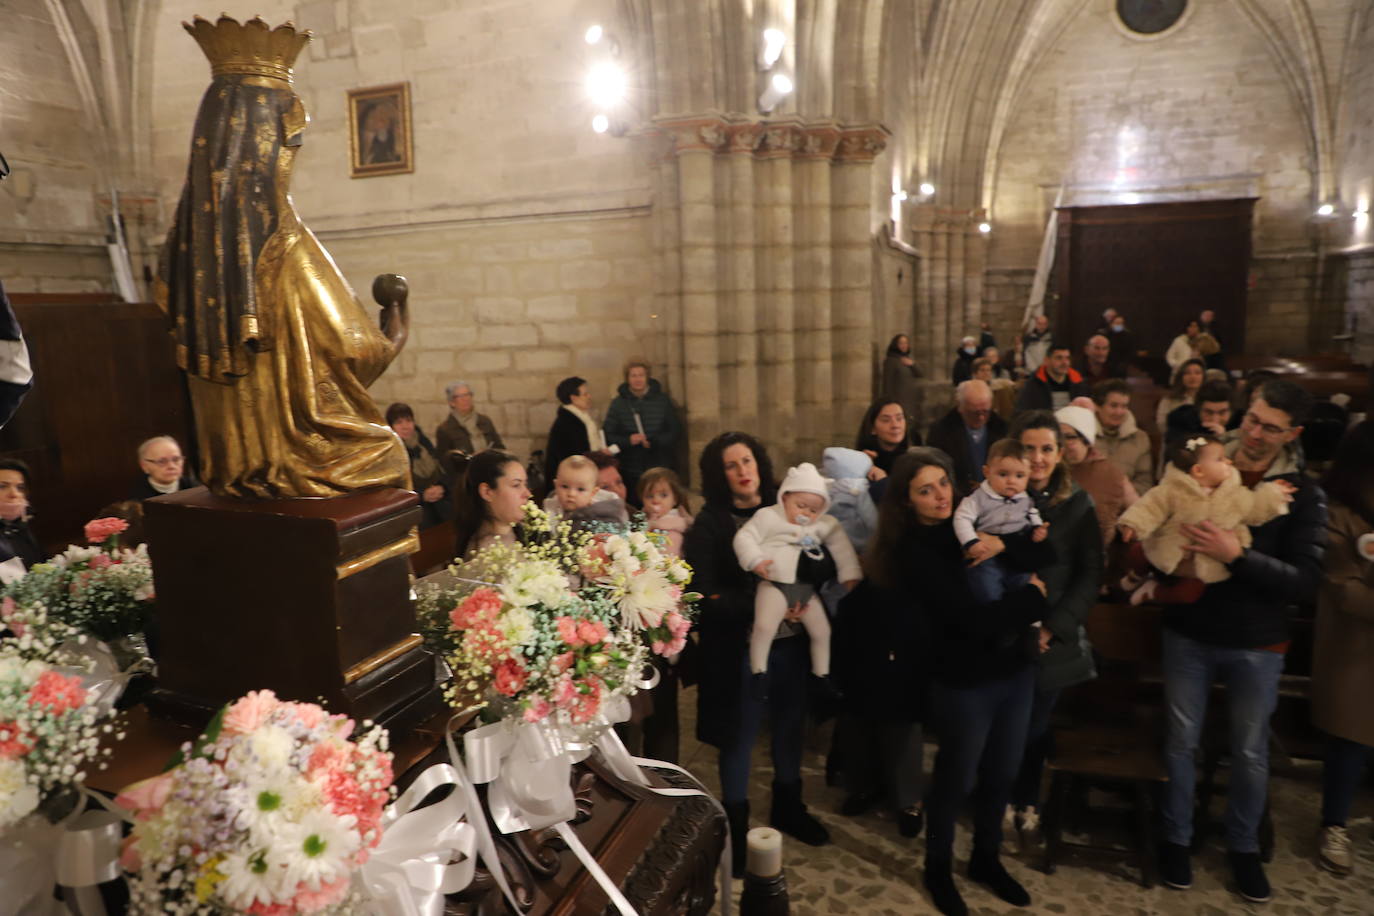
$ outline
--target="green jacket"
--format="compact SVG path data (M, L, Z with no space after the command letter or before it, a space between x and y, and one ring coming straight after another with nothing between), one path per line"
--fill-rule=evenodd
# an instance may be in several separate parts
M672 467L679 426L672 400L663 392L658 380L650 379L646 393L640 398L632 394L627 383L622 383L608 409L604 425L607 442L620 446L619 459L622 470L635 477L652 467ZM630 436L639 432L641 426L650 443L650 447L630 444Z
M1095 678L1096 673L1084 624L1091 609L1097 601L1104 568L1104 548L1092 497L1073 483L1064 465L1056 470L1047 493L1035 494L1036 507L1050 527L1047 540L1055 550L1056 562L1038 572L1045 583L1050 610L1042 624L1054 635L1049 648L1039 656L1038 689L1042 691L1058 690Z

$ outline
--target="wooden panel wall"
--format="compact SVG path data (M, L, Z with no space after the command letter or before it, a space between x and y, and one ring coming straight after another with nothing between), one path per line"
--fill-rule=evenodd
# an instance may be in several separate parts
M1109 306L1124 314L1137 346L1161 357L1174 337L1183 332L1186 322L1210 307L1217 313L1217 329L1227 353L1244 353L1245 316L1254 198L1213 201L1064 208L1059 211L1055 272L1058 293L1057 314L1051 316L1057 329L1066 329L1076 361L1088 337L1100 326L1100 315Z
M0 433L0 454L25 460L33 470L34 527L45 546L56 548L79 541L82 527L102 507L125 497L132 482L141 474L136 461L136 445L153 435L174 435L190 456L191 415L183 375L176 365L165 318L153 304L112 302L108 294L10 294L29 346L36 383L12 421Z

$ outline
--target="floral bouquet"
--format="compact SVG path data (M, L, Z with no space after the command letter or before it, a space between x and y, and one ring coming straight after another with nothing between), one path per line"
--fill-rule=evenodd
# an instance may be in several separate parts
M91 546L73 546L45 563L35 565L28 574L5 589L4 595L21 608L40 603L45 607L47 617L112 644L133 637L141 638L152 617L154 594L152 567L144 544L131 549L118 547L118 535L128 528L127 523L117 518L100 518L85 525L85 536Z
M116 801L136 817L120 863L130 874L130 912L182 914L249 914L275 916L302 913L343 913L364 907L352 878L381 838L383 813L391 795L392 769L385 730L374 726L354 736L354 722L342 715L330 715L317 705L279 701L271 691L256 691L223 708L194 747L186 744L168 772L126 788Z
M28 657L15 642L0 646L0 833L8 830L36 811L54 823L71 812L78 799L76 790L85 778L85 768L93 764L103 767L110 750L100 748L101 735L115 731L82 684L79 676L63 673L41 658Z
M489 720L517 715L530 724L551 719L581 727L596 718L609 698L638 691L650 652L668 656L681 650L690 627L691 605L699 596L684 592L691 574L688 566L660 549L654 535L638 530L593 533L579 530L528 504L519 546L493 545L450 571L458 587L428 590L420 598L420 617L430 643L445 658L455 675L448 694L454 706L481 709Z

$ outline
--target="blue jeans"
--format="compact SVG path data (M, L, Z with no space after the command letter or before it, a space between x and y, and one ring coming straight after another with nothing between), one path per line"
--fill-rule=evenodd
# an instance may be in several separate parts
M967 568L968 583L976 601L986 604L1000 600L1005 593L1029 583L1030 573L1009 569L1000 557L993 557L976 566Z
M1018 808L1039 808L1041 801L1041 788L1045 763L1053 746L1053 733L1051 727L1051 717L1061 691L1057 689L1047 691L1035 690L1029 720L1025 750L1014 786L1011 801Z
M1197 751L1212 683L1219 680L1227 686L1231 760L1225 824L1227 850L1251 854L1259 851L1258 829L1266 803L1269 765L1269 722L1276 706L1279 680L1284 664L1284 655L1266 650L1226 648L1200 643L1165 627L1163 638L1163 672L1168 719L1165 758L1169 781L1165 789L1163 809L1164 834L1167 842L1187 846L1192 841Z
M758 732L767 712L771 729L771 746L775 783L792 783L800 781L808 681L811 669L809 640L795 635L774 640L768 658L768 701L755 700L751 683L752 677L746 652L740 664L738 697L741 705L740 726L735 742L729 747L721 749L718 762L723 802L747 802L752 753Z
M973 849L995 854L1002 840L1001 823L1024 752L1037 668L1028 664L1012 677L972 687L953 687L936 683L931 686L931 709L939 744L927 805L927 860L950 862L956 821L964 800L976 785Z
M1323 770L1322 826L1345 826L1357 790L1366 765L1374 751L1372 747L1332 735L1328 737Z

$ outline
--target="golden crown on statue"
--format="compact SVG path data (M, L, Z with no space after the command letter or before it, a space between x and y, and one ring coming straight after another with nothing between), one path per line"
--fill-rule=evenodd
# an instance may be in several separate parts
M290 82L295 59L313 34L307 30L297 31L293 23L289 21L273 29L257 15L242 24L225 14L213 23L197 15L191 24L183 22L183 26L195 39L210 62L213 75L244 74L276 78Z

